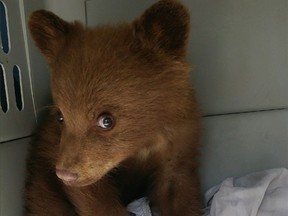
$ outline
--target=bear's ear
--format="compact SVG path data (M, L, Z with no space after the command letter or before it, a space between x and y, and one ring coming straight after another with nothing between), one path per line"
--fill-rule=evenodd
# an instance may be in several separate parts
M156 46L161 49L165 52L177 56L185 56L186 52L187 41L189 32L189 28L190 18L189 14L187 10L181 3L176 0L161 0L156 3L146 10L140 18L134 22L134 29L136 37L140 38L143 46L147 46L151 48Z
M54 61L58 51L59 51L65 42L66 36L69 32L70 23L66 22L51 12L43 10L39 10L32 13L29 19L28 26L33 39L37 46L45 56L48 61L48 63L52 63Z

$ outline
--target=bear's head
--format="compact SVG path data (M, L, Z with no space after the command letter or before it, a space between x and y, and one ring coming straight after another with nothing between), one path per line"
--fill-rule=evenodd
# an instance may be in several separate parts
M61 135L60 141L57 145L56 173L67 185L82 186L90 184L96 181L128 158L139 157L139 160L147 160L150 154L157 152L167 152L173 150L172 136L187 122L191 115L191 108L196 107L189 81L189 67L186 61L186 50L189 27L189 15L185 7L177 1L169 0L161 0L149 8L137 19L132 24L106 25L88 28L77 22L67 22L50 12L42 10L32 13L29 22L29 28L32 36L37 46L44 55L51 69L52 91L55 108L50 114L57 122Z

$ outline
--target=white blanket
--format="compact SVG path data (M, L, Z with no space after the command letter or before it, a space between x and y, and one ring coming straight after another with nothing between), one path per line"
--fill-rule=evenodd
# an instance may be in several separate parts
M212 188L205 193L205 208L203 211L203 216L288 216L288 170L284 168L282 169L274 169L255 173L239 178L229 178L225 180L219 185ZM142 198L135 201L128 205L127 210L132 213L131 215L140 216L155 216L157 215L152 213L149 207L149 202L146 198Z
M131 213L131 216L133 215L138 216L152 216L152 213L150 209L149 202L146 198L141 198L131 203L127 206L127 210Z
M205 216L278 216L288 216L288 170L283 168L284 169L274 169L255 173L239 178L228 178L219 185L212 188L206 193L205 197L206 203Z

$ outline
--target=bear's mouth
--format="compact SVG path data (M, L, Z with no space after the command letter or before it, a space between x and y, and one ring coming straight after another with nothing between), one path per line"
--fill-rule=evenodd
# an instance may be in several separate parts
M66 186L77 187L82 187L90 185L94 183L94 181L82 181L84 182L78 181L63 181L63 182Z
M74 187L81 187L88 186L97 182L109 173L109 174L114 173L118 163L113 163L110 161L108 162L100 165L94 166L86 166L85 165L86 169L82 168L81 172L80 169L76 167L77 168L67 168L60 166L56 166L56 171L55 173L58 178L64 185Z
M94 179L90 178L92 179L79 180L81 179L77 180L72 180L68 181L66 180L60 179L64 184L64 185L72 187L81 187L88 186L97 182L100 179Z

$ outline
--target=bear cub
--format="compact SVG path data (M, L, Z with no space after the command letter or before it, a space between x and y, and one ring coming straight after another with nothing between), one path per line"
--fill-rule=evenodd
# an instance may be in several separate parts
M51 69L51 83L53 103L48 119L38 130L31 145L30 155L28 159L28 173L25 192L26 208L26 216L128 216L125 206L131 201L144 196L148 196L152 208L162 216L200 216L199 181L197 171L197 160L199 149L200 112L189 79L190 68L186 60L187 41L189 32L189 15L187 10L180 2L171 0L160 0L149 8L131 24L105 25L89 28L78 22L67 22L50 12L43 10L33 12L29 20L29 30L36 45L44 55Z

